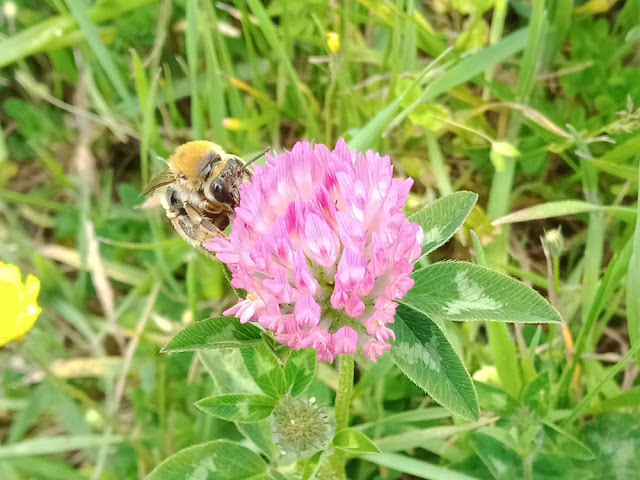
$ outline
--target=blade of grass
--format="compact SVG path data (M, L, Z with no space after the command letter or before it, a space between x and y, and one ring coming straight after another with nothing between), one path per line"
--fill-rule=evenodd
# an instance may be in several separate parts
M403 33L401 51L401 67L403 71L414 71L417 58L417 39L416 24L409 20L404 19ZM415 0L406 0L406 14L408 18L413 18L416 11L416 4Z
M427 131L426 133L429 158L433 172L436 177L439 191L441 196L445 196L453 193L454 191L451 184L449 172L445 163L444 157L439 145L437 136L432 132Z
M13 418L8 436L6 438L6 443L14 443L23 439L27 433L36 423L40 417L51 403L51 399L50 390L46 383L42 383L33 389L27 399L26 407L19 412Z
M533 88L536 74L539 68L540 53L544 44L544 34L546 27L545 0L537 0L534 4L529 24L529 28L518 78L516 97L516 102L527 104ZM505 157L505 168L500 171L496 171L492 179L491 190L487 208L487 213L490 218L495 219L506 215L511 209L511 193L515 175L516 159L512 157ZM488 245L486 251L489 263L493 265L507 263L510 233L508 228L504 228L503 233L496 237L492 243ZM517 147L516 141L522 122L521 117L512 117L507 128L505 140ZM501 43L513 36L513 34L504 38Z
M198 67L199 57L198 53L199 47L199 29L198 0L187 0L186 5L186 16L187 26L185 36L189 83L191 91L191 126L195 140L205 138L205 132L200 103L198 83Z
M602 264L606 229L604 212L599 211L589 213L589 219L584 253L585 263L583 278L582 315L583 322L587 321L589 313L597 292ZM601 204L598 188L598 173L596 167L586 159L592 157L587 145L577 131L569 124L568 129L573 136L577 147L577 153L581 154L580 165L582 172L584 196L587 202L597 205ZM587 332L590 336L592 332Z
M600 159L584 159L595 168L626 180L637 181L638 166L623 165L621 164L615 163Z
M602 380L597 387L591 390L580 403L576 405L570 415L566 418L562 424L563 427L568 428L574 421L578 419L584 410L588 408L596 397L607 383L613 379L640 350L640 342L636 342L618 362L608 370L607 375Z
M208 89L208 110L209 126L213 131L214 138L215 142L224 145L228 142L227 130L223 127L223 119L228 116L227 111L224 92L224 88L221 79L221 70L217 52L213 36L216 29L206 29L202 34L204 41L205 58L207 67L206 70ZM208 24L216 25L215 11L210 2L204 2L205 8L205 12L208 18Z
M125 389L127 377L141 336L151 315L161 287L161 282L156 281L151 290L148 297L143 311L137 323L134 335L129 341L123 354L121 369L106 408L107 414L111 417L115 417L118 412ZM102 436L103 440L97 458L96 465L91 476L91 480L98 480L100 477L107 459L113 433L113 424L109 423L106 427Z
M146 278L144 270L138 267L108 259L103 259L107 275L112 279L128 285L137 285L143 282ZM52 244L43 246L37 249L45 258L57 261L77 269L81 268L80 254L77 250L57 245Z
M391 124L392 127L408 116L419 104L431 102L437 97L472 79L487 69L495 66L524 48L527 43L528 28L516 31L496 44L488 47L462 60L428 85L423 91L417 100L403 110L399 116L395 118ZM440 58L451 49L447 49L437 58Z
M372 146L376 139L378 139L383 131L389 124L392 120L394 113L400 106L405 97L419 85L423 79L432 69L436 67L451 50L451 48L446 50L426 67L422 71L418 76L393 102L382 109L362 128L358 132L348 143L351 148L359 151L363 151Z
M86 79L88 92L92 105L95 109L99 117L104 123L122 143L127 142L127 135L137 139L137 131L129 126L127 120L115 112L107 103L95 82L92 74L90 72ZM88 64L86 68L90 71Z
M164 96L164 102L168 105L172 123L174 127L182 128L186 127L186 123L183 118L176 104L176 96L175 96L173 79L170 67L167 63L163 65L164 81L164 85L162 88Z
M603 310L610 301L611 297L627 272L629 265L632 252L633 239L630 237L619 253L616 253L610 262L600 285L596 293L592 304L585 321L576 339L574 358L581 359L584 352L588 349L592 339L595 324ZM564 394L569 387L572 378L577 367L576 365L567 365L562 373L558 382L559 387L557 393L558 397ZM554 403L558 400L554 397Z
M212 28L211 31L221 71L227 78L231 78L235 77L234 64L226 41L218 28ZM240 94L236 89L230 89L220 85L224 92L226 89L231 115L238 117L244 117L244 104ZM218 21L217 14L212 2L202 1L210 19L211 25L217 25ZM214 85L209 85L210 89Z
M571 26L573 4L573 0L560 0L553 2L550 6L550 23L549 44L546 53L549 60L552 60L554 55L556 55L562 46Z
M0 128L0 165L3 163L8 160L8 151L5 138L4 132L2 128Z
M43 48L43 52L51 53L57 50L64 48L77 46L86 44L86 39L80 30L71 30L70 32L63 35L50 42ZM116 35L116 30L111 27L101 27L99 30L100 38L105 45L112 43L115 39Z
M106 441L110 444L125 442L125 437L122 435L113 435L106 438L101 435L78 435L76 436L60 436L37 438L22 441L7 445L0 445L0 458L6 458L19 456L36 455L44 455L68 452L96 447Z
M260 58L256 50L254 43L254 34L253 25L250 20L250 16L248 12L246 3L241 0L233 0L236 6L240 12L241 16L241 21L247 56L252 72L251 78L256 89L261 92L267 92L263 74L259 66L259 62Z
M0 462L0 475L3 479L10 480L20 480L18 473L13 466L6 462Z
M370 422L359 424L351 428L361 431L366 430L375 426L388 423L397 424L417 422L422 422L430 420L438 420L451 417L452 414L447 409L440 407L431 407L427 408L422 408L396 413L390 413L385 416ZM355 388L357 389L357 384Z
M34 54L46 51L57 41L64 37L71 35L76 31L76 24L71 15L65 14L42 21L18 33L0 41L0 68L13 63ZM90 20L97 25L116 18L120 18L130 11L158 0L132 0L124 1L120 0L108 2L97 2L94 8L89 11Z
M590 414L599 414L599 413L615 411L621 408L636 407L640 406L640 385L632 388L628 391L621 393L616 396L600 401L588 410Z
M521 369L520 371L515 344L511 339L505 323L495 322L487 322L486 326L489 336L489 344L493 353L494 361L499 378L506 392L515 398L519 398L523 383ZM471 230L471 235L476 257L476 262L480 265L487 267L483 248L480 240L476 233Z
M67 34L75 28L75 23L73 19L69 14L48 19L5 39L0 42L0 68L4 67L31 55L43 51L49 43L57 39L62 34Z
M57 211L77 211L77 206L67 204L50 200L47 196L42 196L34 194L26 194L12 191L0 188L0 200L2 200L10 203L21 204L39 208L46 210Z
M320 129L316 119L306 99L302 94L300 86L301 82L295 69L287 53L278 37L275 27L264 6L259 0L246 0L251 12L255 15L259 22L259 26L267 42L279 60L279 63L290 83L293 94L293 106L294 112L304 112L308 129L307 136L312 137L317 137L320 133Z
M492 224L496 226L527 221L544 219L590 212L605 212L627 221L635 221L636 217L636 211L633 207L610 206L597 205L582 201L576 200L561 200L563 201L549 202L520 210L494 220Z
M593 301L585 323L583 329L588 331L601 314L611 302L611 298L620 286L623 279L631 267L633 247L633 237L630 236L619 251L615 253L608 264ZM629 286L627 282L627 289L629 292ZM580 354L584 353L580 350ZM630 308L628 303L627 308Z
M172 12L172 0L162 0L157 17L155 32L155 38L152 50L145 61L144 65L149 67L151 72L157 71L160 67L163 48L165 44L170 27L170 24Z
M637 292L640 292L640 192L637 204L638 214L633 240L632 254L629 264L627 283L627 316L629 336L631 345L635 345L640 344L640 297ZM636 359L640 366L640 355Z
M56 461L36 456L28 456L24 457L14 457L7 461L20 472L28 476L27 478L38 478L48 480L86 480L86 476L69 465L61 461ZM6 480L10 480L8 477Z
M510 275L514 276L525 282L531 282L532 285L541 289L547 288L547 279L546 277L535 272L527 271L523 270L519 267L512 264L508 264L496 266Z
M90 14L85 5L81 0L65 0L70 12L90 46L98 62L106 74L121 100L123 100L129 97L129 92L122 78L110 53L103 42L100 33L98 29L91 19Z
M481 74L488 68L494 67L518 52L525 48L529 48L530 37L536 33L529 30L535 25L532 25L529 29L525 28L518 30L504 38L494 45L487 47L468 57L464 58L452 68L448 70L439 78L435 80L427 86L421 95L420 99L424 102L429 102L444 93L468 81Z
M489 44L494 45L499 41L503 34L507 8L507 0L497 0L495 3L492 16L489 37ZM493 66L485 71L485 79L488 84L490 84L494 78L495 66ZM482 97L485 101L489 99L491 93L489 88L484 88Z
M174 248L183 244L183 240L179 238L175 238L154 242L137 242L119 241L102 237L98 237L98 242L124 249L136 251L155 250Z
M136 90L140 103L140 107L142 114L142 119L140 145L140 160L141 180L142 186L147 185L150 178L149 155L149 149L152 135L157 131L157 127L154 114L155 106L155 100L157 89L157 78L154 78L151 88L148 81L140 58L138 54L135 50L131 50Z
M406 14L398 5L390 2L383 2L380 0L357 0L369 11L373 12L377 16L385 23L390 26L394 25L398 17L412 23L418 28L417 35L417 42L421 49L434 57L438 56L446 49L446 45L423 16L417 11L413 10L413 14L409 15L409 9Z
M384 437L376 438L375 442L379 449L388 452L396 452L419 448L430 440L450 438L463 432L474 430L485 425L493 423L497 420L497 416L492 418L484 418L476 422L464 423L460 425L444 426L436 426L428 428L418 428L399 433L392 434Z
M98 24L123 17L127 12L158 1L159 0L112 0L108 1L100 1L96 2L94 7L90 11L90 17L92 22Z
M473 477L460 473L420 460L404 455L389 453L383 453L379 454L368 454L360 456L363 460L395 470L421 478L433 480L478 480L478 477Z
M606 162L619 164L625 160L634 156L637 155L640 150L640 133L622 144L617 146L602 156L599 160Z

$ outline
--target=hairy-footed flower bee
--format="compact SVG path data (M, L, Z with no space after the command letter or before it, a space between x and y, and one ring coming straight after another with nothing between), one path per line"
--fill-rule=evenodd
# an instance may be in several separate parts
M254 161L265 153L268 149L247 163L237 156L227 153L217 144L207 141L192 141L179 146L168 161L168 168L153 178L143 190L141 195L147 195L162 187L166 187L162 196L162 204L173 226L183 239L203 253L211 256L210 252L202 248L202 244L214 237L222 235L223 230L229 226L233 219L234 209L240 199L240 185L251 180L252 174L248 167Z

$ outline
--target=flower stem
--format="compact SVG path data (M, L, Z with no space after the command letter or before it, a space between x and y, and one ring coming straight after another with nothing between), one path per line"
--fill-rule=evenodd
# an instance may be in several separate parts
M349 412L353 388L354 374L354 359L353 355L347 355L343 354L338 357L339 365L339 382L336 400L336 432L348 427L349 421Z
M338 358L339 381L336 399L335 409L336 415L336 432L348 427L349 423L349 412L353 388L354 370L354 359L353 355L342 354ZM329 461L337 479L346 479L345 465L346 461L344 452L335 449Z

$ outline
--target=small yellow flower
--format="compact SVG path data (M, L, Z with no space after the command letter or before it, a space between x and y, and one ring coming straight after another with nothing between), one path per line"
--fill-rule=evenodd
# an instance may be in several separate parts
M337 53L340 48L341 43L339 34L335 32L327 32L326 37L327 45L329 49L332 53Z
M497 369L493 366L484 366L479 370L475 372L472 376L474 380L482 382L500 386L501 384L500 380L497 373Z
M225 118L223 121L223 127L228 130L233 131L237 131L241 129L241 123L239 119L235 118Z
M6 264L0 261L0 347L14 341L20 341L34 325L41 311L36 299L40 290L40 281L34 275L28 275L23 284L21 272L17 266L10 264Z

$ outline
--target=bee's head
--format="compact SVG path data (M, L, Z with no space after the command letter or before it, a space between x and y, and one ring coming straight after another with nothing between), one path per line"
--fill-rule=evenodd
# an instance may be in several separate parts
M214 167L214 171L204 189L204 195L210 200L228 204L235 208L239 200L239 187L243 182L248 180L244 162L239 157L228 155Z
M214 143L206 141L192 141L179 146L169 160L169 169L173 174L176 182L188 190L195 192L202 190L204 184L208 182L222 160L226 155L223 149L218 145Z

